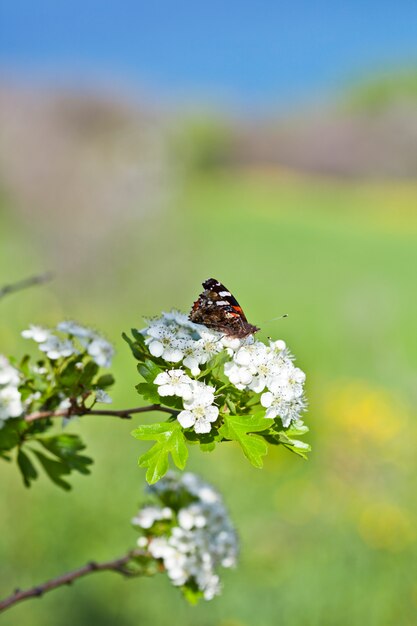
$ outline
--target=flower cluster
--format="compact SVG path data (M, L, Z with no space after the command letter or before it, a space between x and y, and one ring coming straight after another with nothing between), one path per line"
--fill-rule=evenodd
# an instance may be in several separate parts
M32 339L38 343L39 349L46 354L49 359L56 360L62 357L66 358L78 354L84 350L89 355L98 366L105 367L110 367L114 351L113 346L106 340L94 331L88 328L71 321L63 321L57 325L55 331L35 325L31 325L29 329L22 331L23 338ZM56 331L66 336L62 337ZM75 340L79 343L77 347Z
M212 331L205 327L194 323L188 320L187 316L180 312L174 310L168 313L164 313L159 317L149 319L147 327L141 331L145 338L145 343L148 347L150 354L155 357L160 357L168 363L181 363L188 368L193 376L198 376L201 371L201 366L206 364L226 347L239 347L239 340L231 340L226 338L219 333Z
M250 390L256 393L263 393L260 399L262 406L266 408L266 417L272 419L280 415L284 427L288 426L299 417L306 405L303 395L305 378L304 372L293 365L293 358L282 340L274 341L270 340L269 347L260 341L252 341L241 346L233 355L232 360L225 364L224 370L231 383L241 390Z
M146 346L153 357L160 358L170 365L182 363L183 367L189 370L190 376L183 368L165 371L157 376L154 382L158 387L158 393L161 398L169 395L180 396L183 400L183 409L178 416L178 420L184 428L193 426L196 433L210 433L212 423L218 419L219 408L213 405L216 389L190 377L199 377L204 369L210 366L216 356L223 352L225 360L224 373L231 384L240 391L251 391L257 394L263 394L260 398L261 405L266 409L265 417L272 419L279 416L285 428L298 419L306 407L304 392L305 373L293 365L293 358L282 340L274 341L270 340L268 345L256 340L251 336L242 340L228 338L221 334L189 321L185 315L175 310L148 321L148 326L141 331Z
M4 356L0 354L0 428L3 426L5 421L10 418L18 417L22 414L24 409L20 392L18 388L20 383L20 378L19 371L11 365L8 359Z
M163 371L158 374L154 381L158 388L158 393L161 397L172 396L177 396L182 398L184 410L180 411L177 418L181 425L185 428L194 427L195 433L208 433L211 429L211 423L217 420L219 413L218 407L214 405L214 387L192 379L181 369Z
M132 329L132 338L123 334L138 364L138 370L144 381L136 386L138 393L154 407L172 415L165 421L139 426L131 433L136 439L156 442L139 459L139 466L146 468L146 480L153 485L168 472L170 458L181 471L186 467L189 445L200 445L202 450L210 452L224 442L235 442L252 465L260 469L270 445L279 445L306 459L310 448L309 444L300 444L298 437L309 431L299 417L306 407L304 392L305 374L293 364L293 358L282 340L263 343L251 335L244 338L234 338L189 321L186 316L175 310L150 320L144 330Z
M146 505L131 522L143 532L138 541L140 547L146 549L156 559L161 560L172 583L187 590L197 590L206 600L210 600L220 593L220 579L217 571L219 567L229 568L236 565L238 553L238 544L236 534L220 495L209 485L193 474L187 473L180 476L170 473L149 489L158 501L157 505Z

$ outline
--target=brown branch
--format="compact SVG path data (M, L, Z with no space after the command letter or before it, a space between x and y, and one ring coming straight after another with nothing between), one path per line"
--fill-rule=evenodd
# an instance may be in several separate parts
M140 572L131 570L127 567L132 558L139 557L151 558L148 552L138 550L134 550L123 556L107 562L97 563L93 561L80 568L59 576L44 583L25 590L16 589L13 594L0 601L0 613L15 605L17 603L33 597L41 597L46 593L64 585L70 585L77 579L96 572L105 571L112 571L120 574L126 577L132 577L141 575Z
M124 419L130 419L133 414L155 411L165 412L171 415L177 415L179 411L156 404L146 406L120 410L96 409L89 409L85 407L79 407L75 406L67 409L61 409L54 411L41 411L28 414L24 417L26 422L32 422L41 419L61 417L66 417L92 415L112 416Z
M46 272L46 273L38 275L33 276L14 283L8 284L0 288L0 299L5 296L18 291L28 288L32 286L43 284L50 281L54 275L50 272Z

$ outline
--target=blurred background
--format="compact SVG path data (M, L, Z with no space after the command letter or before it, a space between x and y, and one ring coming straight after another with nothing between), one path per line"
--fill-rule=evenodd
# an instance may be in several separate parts
M261 337L284 338L307 373L311 458L307 463L282 449L270 450L263 472L250 467L237 449L225 446L208 456L192 451L190 467L223 491L242 538L240 569L226 574L223 597L191 609L166 579L126 581L104 573L16 607L2 619L5 626L65 626L69 623L127 626L168 623L208 626L415 625L417 612L416 402L417 398L416 272L417 264L417 5L411 0L393 4L385 0L258 2L133 2L0 0L0 285L46 270L55 272L53 283L6 297L0 303L0 353L20 355L29 348L19 333L31 323L54 324L66 317L97 328L116 344L114 408L136 405L137 368L119 334L143 324L142 317L175 307L186 311L199 292L201 280L213 275L233 290L251 321L262 326ZM2 465L0 532L0 596L34 584L95 559L110 559L134 545L136 536L129 523L141 498L145 475L135 462L146 447L128 434L139 418L130 423L90 417L70 429L81 432L95 461L92 477L75 477L73 493L61 493L44 478L26 492L14 467ZM288 319L265 322L286 312Z

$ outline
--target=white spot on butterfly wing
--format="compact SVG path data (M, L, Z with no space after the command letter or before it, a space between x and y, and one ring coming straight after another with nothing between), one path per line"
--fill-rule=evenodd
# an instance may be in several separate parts
M230 292L225 290L225 291L218 292L221 297L230 296L231 296L231 293Z

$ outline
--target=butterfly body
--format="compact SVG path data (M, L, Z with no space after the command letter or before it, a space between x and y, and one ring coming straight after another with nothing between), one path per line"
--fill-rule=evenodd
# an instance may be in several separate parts
M204 325L209 328L222 333L232 338L244 338L258 331L259 328L249 323L238 302L227 288L217 280L210 278L203 283L204 290L200 295L197 301L194 302L189 318L194 323Z

